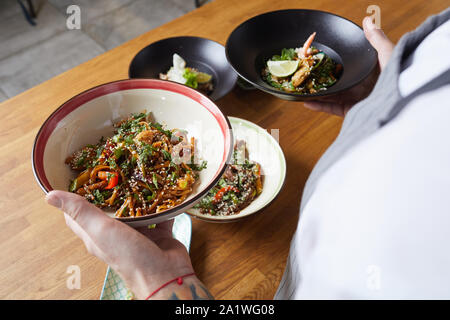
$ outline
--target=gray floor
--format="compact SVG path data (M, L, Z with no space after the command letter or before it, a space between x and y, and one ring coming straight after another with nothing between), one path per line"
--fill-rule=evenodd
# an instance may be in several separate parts
M160 25L195 9L194 0L32 0L38 12L37 25L32 27L26 20L16 0L0 0L0 102L16 95L36 85L57 75ZM72 4L80 6L81 16L81 30L68 30L66 26L66 20L68 16L65 9Z

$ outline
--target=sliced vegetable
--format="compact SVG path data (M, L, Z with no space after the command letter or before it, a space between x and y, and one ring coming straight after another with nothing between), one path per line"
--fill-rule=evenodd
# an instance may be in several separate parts
M325 54L322 52L317 53L314 57L316 57L317 62L315 64L311 70L311 71L314 70L320 66L325 57Z
M197 77L197 82L200 83L206 83L210 81L211 81L212 77L211 75L203 72L198 72Z
M93 168L88 168L80 174L77 178L73 180L69 188L70 193L71 192L74 192L80 188L85 184L88 183L92 169Z
M77 187L77 179L74 179L71 183L69 187L69 191L71 192L75 192L78 188Z
M232 191L238 193L239 193L239 189L233 186L228 186L221 188L216 194L214 198L215 203L216 202L220 201L225 194L230 191Z
M103 171L99 171L98 174L98 178L102 180L106 180L108 183L108 185L104 188L107 189L111 189L115 187L118 183L119 177L118 173L114 172Z
M157 128L156 129L164 134L169 137L169 139L171 138L172 134L173 133L169 130L165 130L161 124L157 123L151 123L151 127Z
M115 202L117 196L118 190L117 188L114 188L114 190L110 198L105 201L108 202L111 207L114 203L114 200Z
M194 164L196 163L190 163L189 162L188 167L195 171L200 171L206 168L207 166L207 161L201 161L203 162L199 165Z
M178 187L183 190L187 188L187 184L188 184L187 180L183 179L180 179L178 183Z
M156 173L153 172L152 177L152 181L155 187L158 189L158 185Z
M156 196L156 192L155 192L153 193L152 194L152 195L147 196L146 199L148 202L153 201Z
M108 185L104 188L107 189L111 189L115 187L118 183L118 175L117 173L113 173L111 177L109 179Z
M291 60L273 61L269 60L267 63L268 69L270 73L274 76L279 77L286 77L292 75L298 68L299 64L299 60Z
M170 162L171 158L171 154L167 151L163 149L161 151L163 155L164 159L169 160Z

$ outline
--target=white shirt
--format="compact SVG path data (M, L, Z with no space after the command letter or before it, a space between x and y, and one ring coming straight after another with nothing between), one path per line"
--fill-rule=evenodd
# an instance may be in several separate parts
M293 296L284 296L287 291L280 290L277 299L375 299L450 298L450 84L417 98L392 121L350 150L320 177L314 193L306 204L299 220L299 225L291 246L289 271L287 280L295 290ZM450 20L432 32L418 47L410 58L410 66L403 71L399 78L399 90L402 95L409 94L450 67Z

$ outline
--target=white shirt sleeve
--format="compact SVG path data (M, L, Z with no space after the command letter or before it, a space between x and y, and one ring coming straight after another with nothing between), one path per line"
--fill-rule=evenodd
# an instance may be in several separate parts
M447 102L450 96L450 85L419 97L392 122L349 152L324 174L317 186L316 190L303 211L297 235L292 245L296 248L299 276L294 298L450 298L450 127L448 123L450 116L450 107Z
M428 37L426 37L414 52L410 55L405 63L406 67L401 73L399 77L399 90L402 96L408 95L426 83L440 75L444 70L448 70L450 67L450 20L449 20L431 33Z
M309 299L319 298L334 299L365 299L450 298L450 84L439 89L416 98L396 118L374 134L356 146L325 172L318 182L314 193L304 207L296 234L291 244L290 271L284 285L294 289L291 296L278 296L282 298ZM437 76L450 66L449 54L450 50L450 24L448 21L428 36L410 57L409 65L402 73L399 79L400 94L406 95Z

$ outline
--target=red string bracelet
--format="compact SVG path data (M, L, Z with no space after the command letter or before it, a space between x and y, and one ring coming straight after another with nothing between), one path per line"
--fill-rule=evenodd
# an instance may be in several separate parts
M190 276L195 275L195 273L189 273L176 278L169 281L164 284L151 293L145 300L147 300L150 298L160 290L170 284L174 282L177 282L178 285L182 285L183 283L183 278Z

